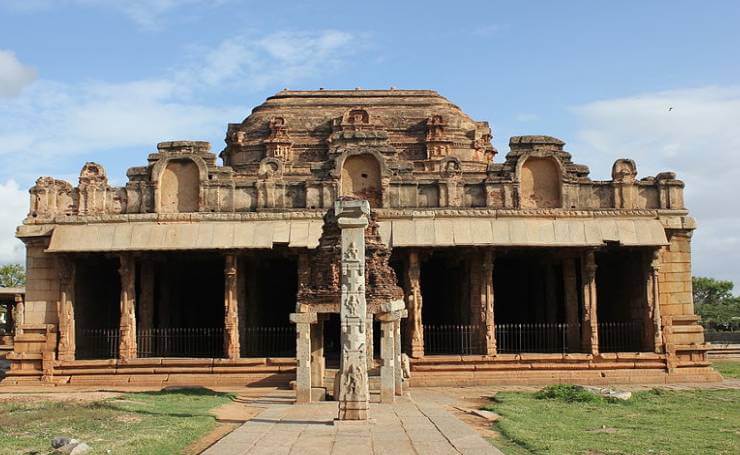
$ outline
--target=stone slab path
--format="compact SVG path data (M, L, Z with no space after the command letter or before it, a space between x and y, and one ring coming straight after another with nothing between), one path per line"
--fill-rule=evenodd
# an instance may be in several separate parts
M275 455L284 454L349 454L353 455L376 454L502 454L474 430L458 419L436 400L416 399L413 394L399 398L394 405L370 404L371 423L341 423L335 426L333 421L337 413L337 402L324 402L301 405L287 405L283 397L276 396L274 400L264 397L260 399L264 410L254 418L235 430L203 453L209 455L263 454Z

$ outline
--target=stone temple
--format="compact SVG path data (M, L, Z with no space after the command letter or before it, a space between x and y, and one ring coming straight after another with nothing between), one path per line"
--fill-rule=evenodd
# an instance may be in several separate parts
M85 163L76 186L52 177L40 177L30 191L30 212L17 231L27 250L27 286L4 384L91 385L287 385L293 381L299 402L339 395L341 411L351 418L364 418L364 395L377 393L388 402L406 386L570 382L600 384L627 382L657 383L719 380L706 359L707 346L692 303L690 243L695 224L684 205L684 184L671 172L639 178L634 160L615 160L609 181L591 180L588 166L574 162L563 141L549 136L513 136L503 157L491 146L492 130L487 122L474 120L445 98L429 90L284 90L269 98L240 123L228 124L221 165L207 142L183 141L161 142L141 166L129 168L125 187L111 187L102 165ZM363 369L370 377L352 376Z

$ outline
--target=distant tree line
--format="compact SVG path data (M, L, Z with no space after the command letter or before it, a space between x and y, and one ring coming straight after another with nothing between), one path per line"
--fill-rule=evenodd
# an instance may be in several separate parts
M693 277L693 293L695 309L696 313L701 317L702 323L707 327L719 330L740 330L740 297L733 295L733 290L734 286L733 281L721 280L705 277Z
M0 287L23 287L26 281L25 270L23 266L19 264L8 264L0 266Z

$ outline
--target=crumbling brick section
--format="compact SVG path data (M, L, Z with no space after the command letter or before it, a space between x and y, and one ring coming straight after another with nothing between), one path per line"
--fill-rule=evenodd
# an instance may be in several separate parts
M324 217L323 229L318 248L309 254L307 264L308 270L299 274L299 281L298 301L302 311L317 311L317 305L331 305L337 308L323 308L318 312L338 311L341 292L340 282L341 274L341 232L337 224L334 209L330 209ZM389 262L392 249L381 240L376 214L371 212L369 224L365 231L366 253L366 271L365 275L366 297L369 313L376 313L380 305L391 301L404 299L403 291L398 285L396 274ZM348 196L342 200L356 199Z

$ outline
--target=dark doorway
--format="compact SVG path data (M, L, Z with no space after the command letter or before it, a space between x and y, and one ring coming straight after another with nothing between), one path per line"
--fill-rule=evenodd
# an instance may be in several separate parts
M103 359L118 358L118 353L120 315L120 279L118 271L119 261L114 257L100 256L84 256L76 259L74 305L75 309L76 359Z

